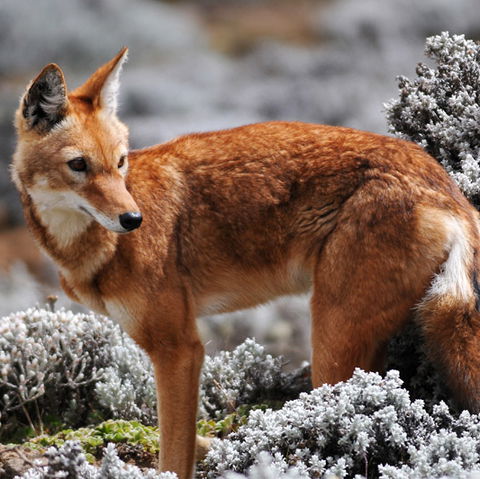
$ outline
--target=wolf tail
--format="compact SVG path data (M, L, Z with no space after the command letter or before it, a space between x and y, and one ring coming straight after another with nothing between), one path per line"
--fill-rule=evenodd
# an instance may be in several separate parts
M480 412L480 290L479 285L480 271L476 248L478 244L478 230L475 223L474 234L471 228L460 219L449 217L448 224L447 258L434 278L427 292L417 308L418 320L424 336L428 356L433 363L444 375L451 390L459 405L473 412Z

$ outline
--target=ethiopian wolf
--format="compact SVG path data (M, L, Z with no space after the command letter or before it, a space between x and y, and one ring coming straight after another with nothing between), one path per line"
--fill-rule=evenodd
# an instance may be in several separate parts
M356 366L369 370L382 369L386 342L415 316L422 329L430 356L443 372L459 403L476 412L480 405L479 216L439 164L415 144L353 129L301 123L273 122L180 137L166 143L135 151L128 151L128 130L116 115L119 73L128 51L123 48L116 57L98 69L83 85L69 93L60 67L48 64L28 87L16 115L18 142L12 165L13 179L21 195L27 223L40 244L59 266L63 288L71 298L99 312L114 317L150 357L155 370L161 438L160 469L175 471L181 479L192 477L199 377L204 351L196 326L196 316L240 309L263 303L277 296L311 291L313 386L346 380Z

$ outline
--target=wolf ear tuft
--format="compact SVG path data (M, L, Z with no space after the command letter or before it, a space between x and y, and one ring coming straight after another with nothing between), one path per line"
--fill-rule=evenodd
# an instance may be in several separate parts
M111 114L115 114L118 107L118 97L120 85L120 74L124 64L126 62L128 55L128 49L124 47L114 60L114 66L106 78L99 95L99 99L101 107Z
M22 112L29 128L37 130L40 133L45 133L49 131L65 117L67 109L67 105L66 86L63 73L59 67L54 64L48 64L41 72L32 83L23 99Z
M72 92L72 94L81 98L85 98L92 102L94 106L103 110L111 115L115 115L118 105L119 79L121 70L123 65L127 59L128 49L124 46L114 58L102 66L81 86Z

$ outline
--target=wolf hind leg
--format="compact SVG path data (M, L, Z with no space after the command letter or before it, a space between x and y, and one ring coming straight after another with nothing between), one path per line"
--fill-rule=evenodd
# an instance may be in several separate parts
M315 388L326 382L332 384L350 378L356 366L368 371L383 371L385 363L385 350L390 339L403 328L412 317L412 309L422 297L429 284L435 265L434 260L405 246L404 242L396 240L396 235L407 237L410 224L400 221L391 232L385 224L370 226L360 223L353 228L351 222L338 227L320 253L314 272L314 286L311 304L312 322L312 380Z
M349 379L357 366L366 371L374 371L383 372L385 361L385 352L388 341L408 319L408 309L402 312L396 311L392 314L372 310L372 317L367 317L348 308L340 308L335 305L326 305L324 301L318 301L314 296L312 307L312 381L314 387L318 387L325 383L332 384Z

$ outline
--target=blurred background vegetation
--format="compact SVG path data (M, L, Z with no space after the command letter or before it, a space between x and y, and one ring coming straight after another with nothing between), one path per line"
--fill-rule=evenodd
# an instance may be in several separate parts
M422 52L426 37L446 30L475 39L480 38L480 12L476 0L264 0L67 0L0 0L0 315L44 301L49 294L60 295L60 305L76 308L59 291L54 267L38 250L25 229L18 197L11 183L8 168L15 142L13 115L25 86L46 63L56 62L64 69L69 87L75 88L125 44L130 47L130 58L123 74L120 115L130 128L132 148L148 146L184 133L230 127L252 122L271 120L292 120L343 125L384 133L387 128L382 104L397 95L396 75L412 76L417 62L424 60ZM287 298L266 307L201 321L208 352L230 347L253 335L275 353L282 352L297 362L308 358L308 298Z

